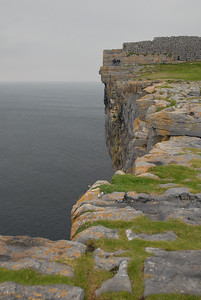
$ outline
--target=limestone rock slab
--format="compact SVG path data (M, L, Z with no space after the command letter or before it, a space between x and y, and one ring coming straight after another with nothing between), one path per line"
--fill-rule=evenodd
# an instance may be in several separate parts
M201 193L197 194L191 194L188 189L182 188L171 188L165 193L161 195L152 195L140 193L141 194L131 193L126 193L123 201L133 207L137 210L143 212L149 219L153 220L164 221L168 220L172 218L181 220L184 222L194 225L201 225Z
M154 250L155 256L149 257L145 260L145 267L144 271L145 277L145 284L144 295L145 297L152 294L171 294L173 293L184 294L201 295L201 250L175 251L166 251L158 249L159 250L155 251Z
M60 241L51 241L47 239L41 238L33 238L26 236L18 236L14 237L10 236L0 236L0 267L2 267L13 270L28 269L33 269L38 272L42 274L47 274L51 275L58 274L63 276L74 277L74 273L71 266L56 262L61 259L75 259L79 257L86 252L86 246L80 243L62 240Z
M85 244L88 240L93 239L97 240L98 239L102 238L113 239L117 239L119 238L118 231L119 230L107 228L103 226L99 225L97 226L93 226L83 231L76 235L73 241L77 241L77 242Z
M128 261L131 259L127 257L117 257L120 255L126 252L126 250L120 250L113 252L105 252L99 248L94 251L94 255L95 267L99 269L103 269L109 271L110 271L118 267L119 267L120 263L124 261Z
M27 300L34 299L38 300L45 299L58 300L56 299L73 300L83 300L85 295L84 290L78 287L66 285L59 285L61 284L55 285L43 286L39 285L35 286L24 286L16 283L10 282L6 282L1 284L0 285L0 299L3 300L13 300L20 299Z
M129 230L126 230L126 235L129 241L133 240L134 239L140 239L150 241L175 241L177 239L177 235L171 231L165 232L166 233L150 234L145 234L143 233L139 234L135 234L131 229L127 229Z
M43 260L28 258L22 259L17 261L13 261L8 259L9 258L5 259L5 255L3 258L3 262L0 254L0 267L6 268L14 271L24 269L32 269L42 274L47 275L53 275L58 274L62 276L73 277L74 277L74 273L72 267L69 265L59 263L52 261L47 260Z
M102 283L102 284L99 290L98 288L95 293L98 298L102 293L110 292L114 292L125 291L131 293L132 293L132 288L131 283L129 277L127 273L127 261L122 261L124 262L121 262L118 273L112 278Z
M90 222L91 223L96 222L94 221L104 220L119 221L117 220L127 221L135 218L139 216L143 215L143 213L132 208L132 207L126 206L128 207L118 208L111 208L109 211L108 209L101 211L92 212L88 212L83 215L82 215L76 219L76 221L72 224L71 233L71 237L75 242L74 236L76 233L76 231L86 223Z
M43 238L37 238L25 236L0 236L0 255L8 255L13 260L17 260L27 258L42 259L46 259L44 260L50 259L54 261L61 259L74 259L79 257L86 252L86 246L80 243L64 240L57 241L53 241Z

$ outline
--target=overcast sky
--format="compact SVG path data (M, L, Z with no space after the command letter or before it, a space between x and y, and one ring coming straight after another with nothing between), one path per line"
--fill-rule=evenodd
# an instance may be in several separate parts
M102 63L102 49L121 48L123 42L127 42L153 39L156 36L189 35L201 36L201 0L130 0L0 0L0 81L99 81L98 69Z

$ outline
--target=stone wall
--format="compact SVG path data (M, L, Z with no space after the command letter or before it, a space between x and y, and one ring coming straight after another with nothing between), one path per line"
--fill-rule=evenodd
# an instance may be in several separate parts
M141 64L164 63L171 63L177 61L201 61L201 37L179 36L181 37L157 37L152 41L148 41L125 43L123 45L123 49L119 49L103 50L103 67L113 67L112 71L120 73L120 67L127 65Z
M194 36L180 36L178 37L157 37L152 41L148 41L125 43L123 45L123 50L127 52L132 52L136 54L162 54L166 53L171 54L177 59L183 61L192 61L201 60L201 38Z

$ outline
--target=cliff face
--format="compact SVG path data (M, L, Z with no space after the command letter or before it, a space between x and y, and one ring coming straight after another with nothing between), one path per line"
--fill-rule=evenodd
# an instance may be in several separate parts
M169 139L170 136L176 136L180 135L201 137L201 123L200 119L201 111L201 99L200 94L201 82L188 82L177 80L171 82L165 79L149 80L142 79L146 72L151 73L155 71L155 63L181 65L183 61L191 61L195 57L200 60L201 38L188 37L180 37L178 38L167 38L156 39L152 42L129 43L124 45L122 50L105 50L103 56L103 65L100 70L101 77L102 81L105 85L105 94L104 98L105 108L105 129L106 143L115 169L123 169L129 172L133 172L134 163L137 157L145 155L156 143ZM194 52L190 51L189 47L195 50ZM198 48L195 47L199 44Z

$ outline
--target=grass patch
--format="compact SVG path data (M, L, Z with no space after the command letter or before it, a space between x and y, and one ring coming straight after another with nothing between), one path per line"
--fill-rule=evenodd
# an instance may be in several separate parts
M179 165L171 164L170 165L164 166L159 166L155 167L150 171L157 176L162 179L171 178L174 180L172 182L179 185L189 188L192 193L197 193L201 191L201 186L200 188L201 180L196 177L199 173L200 172L192 168ZM192 164L193 167L197 166L197 160L193 160L191 164ZM185 181L186 179L190 179L190 181ZM201 165L201 159L200 162L200 167Z
M111 180L111 185L101 185L100 187L100 191L106 193L111 193L115 191L120 192L137 191L135 192L141 193L139 192L149 193L154 191L155 192L161 193L165 190L162 188L157 187L160 183L164 183L163 180L158 180L150 178L142 177L136 177L135 175L127 174L125 175L114 175L112 179Z
M174 164L157 166L149 170L152 173L158 176L160 180L150 178L142 177L137 177L133 175L128 174L123 176L121 175L115 175L111 181L111 185L100 185L100 191L104 193L121 192L135 191L138 193L162 193L167 189L158 187L158 185L163 183L171 179L171 182L179 185L180 186L188 187L192 193L196 193L201 192L201 186L200 188L201 180L196 177L200 172L194 168L201 168L201 160L195 159L191 163L193 168L183 166ZM190 181L185 181L186 179L190 179Z
M144 275L143 271L144 265L144 260L152 254L145 252L145 247L158 247L168 251L181 250L196 250L201 249L201 226L195 226L184 223L178 220L171 220L166 222L156 221L150 221L145 215L128 222L122 221L99 221L87 224L88 227L97 225L99 224L111 228L118 229L120 238L119 239L111 240L104 239L89 241L88 244L92 243L95 248L99 247L104 250L112 252L121 249L129 251L123 255L131 258L128 268L128 273L132 283L133 293L132 295L126 292L118 293L110 293L104 294L98 299L103 300L114 300L119 299L138 300L143 296L144 282ZM0 269L0 282L13 281L23 284L28 284L32 285L39 284L69 284L78 286L84 289L86 294L85 299L95 299L94 293L97 288L99 288L102 282L114 276L112 272L96 270L94 267L93 253L88 252L79 259L73 260L63 261L63 263L71 264L75 273L75 278L72 279L57 275L51 276L43 276L34 271L30 270L11 271L1 268ZM151 234L173 230L178 236L178 240L171 242L167 242L157 241L157 242L138 240L128 241L125 234L125 229L132 229L137 233L146 233ZM183 295L174 296L172 295L153 295L146 299L162 299L166 300L175 299L184 299L188 300L193 299L200 299L193 296L186 296L189 298L182 298Z
M143 78L156 79L179 79L193 81L200 81L201 79L201 62L185 62L181 63L159 64L154 64L152 70L147 70L142 74L138 77L142 79L144 79Z
M4 268L0 268L0 283L1 283L9 281L16 282L20 284L27 285L41 285L62 284L71 284L73 283L73 279L66 277L58 275L41 275L37 272L33 270L29 269L20 270L16 271L10 270Z
M191 164L193 168L201 168L201 159L193 159L192 161L191 159Z
M170 102L170 104L165 107L159 107L157 108L157 112L161 111L167 108L175 106L176 108L177 106L177 101L175 100L166 100Z

